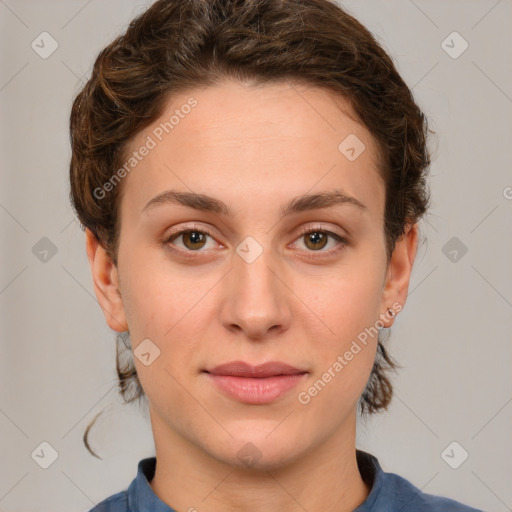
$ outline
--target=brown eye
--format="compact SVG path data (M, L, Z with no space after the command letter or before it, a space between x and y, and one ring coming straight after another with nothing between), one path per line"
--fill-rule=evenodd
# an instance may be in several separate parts
M313 231L304 235L305 244L308 249L316 250L323 249L326 245L328 241L329 235L326 233L319 231Z
M343 237L329 230L318 227L309 227L311 228L306 228L301 231L297 240L294 244L296 248L300 249L304 257L309 258L329 257L334 255L345 248L348 244L347 240Z
M181 233L183 244L187 249L194 250L201 249L205 245L206 241L206 234L202 232L198 231L187 231Z
M210 234L204 231L196 229L186 229L175 233L164 242L169 246L176 246L180 250L186 252L206 252L201 250L206 247L210 238L212 242L213 240Z

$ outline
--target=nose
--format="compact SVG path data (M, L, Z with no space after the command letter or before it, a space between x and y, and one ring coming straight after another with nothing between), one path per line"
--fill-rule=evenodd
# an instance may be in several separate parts
M227 329L238 334L242 333L248 338L261 340L285 331L290 327L291 313L290 302L292 294L286 284L285 276L278 270L279 266L272 258L269 250L263 252L255 261L248 263L236 253L233 257L233 267L226 277L227 281L222 304L221 317L222 325Z

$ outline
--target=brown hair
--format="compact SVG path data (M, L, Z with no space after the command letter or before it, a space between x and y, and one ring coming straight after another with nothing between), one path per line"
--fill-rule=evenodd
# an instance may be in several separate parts
M91 77L74 101L70 118L72 154L70 166L71 201L82 226L91 229L117 265L120 220L118 214L123 183L111 188L105 199L99 199L94 191L103 186L123 164L126 146L136 134L160 117L171 95L194 88L212 85L226 78L259 84L288 81L326 88L342 96L349 101L359 119L373 135L379 150L379 162L386 189L384 228L388 264L396 242L405 231L406 226L416 223L429 208L429 193L426 180L430 159L427 147L427 121L388 55L365 27L330 0L158 0L130 23L126 31L100 52L95 62ZM375 363L366 388L360 399L361 411L372 413L388 407L392 395L392 387L386 371L397 367L379 339ZM120 392L127 403L144 396L132 359L121 360L122 347L118 338L117 364Z

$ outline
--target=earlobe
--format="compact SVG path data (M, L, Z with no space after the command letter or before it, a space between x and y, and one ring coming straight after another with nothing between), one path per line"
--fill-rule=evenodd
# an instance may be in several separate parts
M418 223L407 226L404 233L396 243L387 271L387 275L382 297L381 309L384 314L389 308L393 309L394 313L398 313L404 306L407 298L410 279L418 245ZM395 314L386 327L390 327L394 320Z
M110 256L91 230L86 227L86 249L92 276L95 294L104 314L106 321L110 328L117 332L123 332L128 330L122 299L119 287L118 271Z

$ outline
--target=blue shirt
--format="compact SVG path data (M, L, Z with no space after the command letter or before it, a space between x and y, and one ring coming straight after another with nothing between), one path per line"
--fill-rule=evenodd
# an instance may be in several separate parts
M364 502L353 512L484 512L481 510L472 508L450 499L424 493L405 479L393 473L384 472L375 457L363 451L357 450L357 463L363 479L371 488L370 493ZM126 490L118 493L108 498L88 512L177 512L157 497L149 484L155 473L156 461L155 457L143 459L139 462L137 475Z

